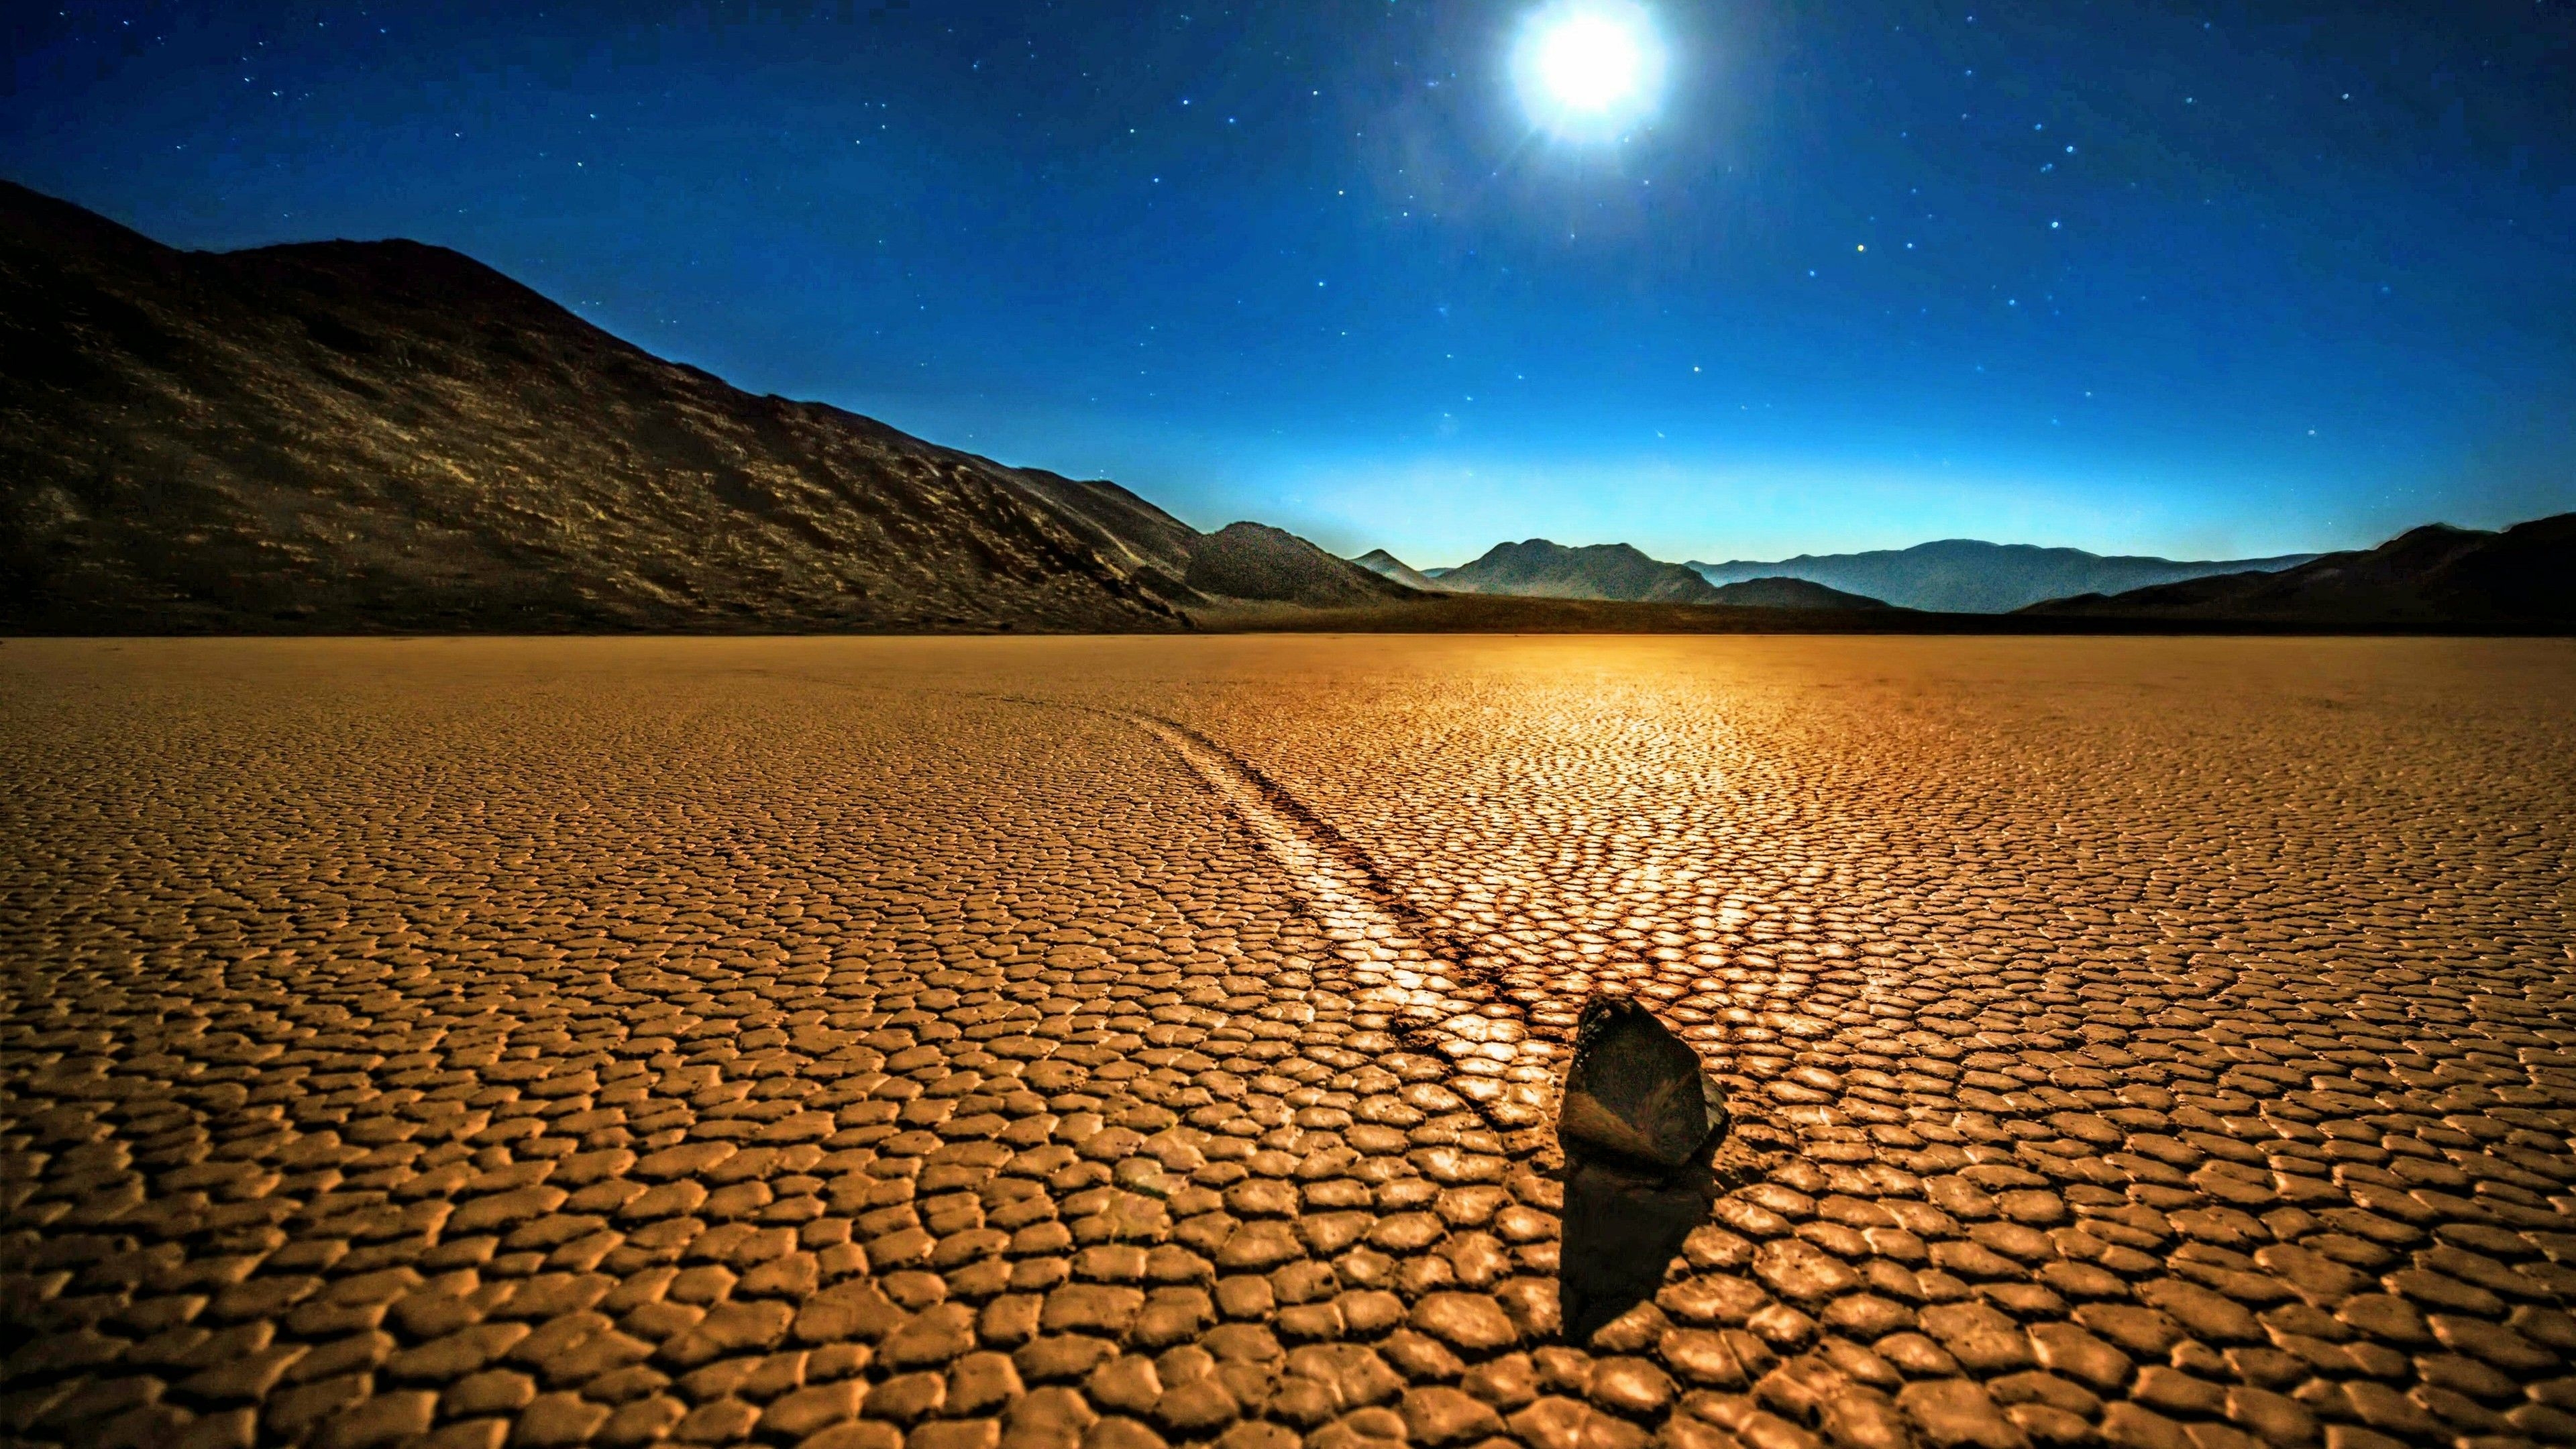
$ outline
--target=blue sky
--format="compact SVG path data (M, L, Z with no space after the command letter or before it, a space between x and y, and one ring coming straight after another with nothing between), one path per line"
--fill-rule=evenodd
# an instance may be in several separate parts
M2576 506L2576 24L2567 5L1646 4L1640 21L1663 57L1661 96L1606 134L1555 134L1510 64L1538 5L1416 3L1029 5L852 0L806 7L96 5L11 20L11 90L0 110L0 172L185 247L402 234L468 251L637 343L754 389L828 401L1002 460L1121 480L1202 527L1259 517L1349 553L1383 545L1420 564L1458 563L1499 539L1628 540L1666 558L1764 557L1968 536L2198 557L2361 545L2431 518L2487 527Z

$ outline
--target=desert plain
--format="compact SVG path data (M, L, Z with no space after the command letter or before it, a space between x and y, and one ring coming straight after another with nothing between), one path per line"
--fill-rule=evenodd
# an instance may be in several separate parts
M2564 640L1599 637L7 640L0 675L0 1437L45 1446L759 1443L819 1449L1431 1449L2113 1444L2183 1448L2576 1443L2576 646ZM1576 1010L1596 990L1630 992L1697 1048L1731 1099L1716 1202L1651 1297L1579 1343L1557 1319L1563 1177L1552 1117Z

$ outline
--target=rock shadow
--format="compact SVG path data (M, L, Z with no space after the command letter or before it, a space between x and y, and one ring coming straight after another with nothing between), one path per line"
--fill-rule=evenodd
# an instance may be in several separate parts
M1559 1274L1560 1317L1566 1341L1578 1344L1655 1292L1690 1232L1707 1219L1720 1190L1708 1158L1728 1128L1723 1096L1692 1049L1631 997L1604 995L1589 1000L1582 1013L1560 1103L1559 1137L1566 1161Z

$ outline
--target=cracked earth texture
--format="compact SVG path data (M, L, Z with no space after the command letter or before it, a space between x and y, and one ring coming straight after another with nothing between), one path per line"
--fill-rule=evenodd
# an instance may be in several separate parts
M2556 1444L2576 1441L2576 750L2576 649L2548 640L1244 639L9 642L0 647L0 1349L0 1434L30 1445L755 1443L822 1449L1398 1449L1874 1446ZM1633 991L1705 1055L1739 1114L1719 1204L1649 1301L1578 1345L1555 1330L1560 1188L1550 1112L1575 1011L1593 988Z

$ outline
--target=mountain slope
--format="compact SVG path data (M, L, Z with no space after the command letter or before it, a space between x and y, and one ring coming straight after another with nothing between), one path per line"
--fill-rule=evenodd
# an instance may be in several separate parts
M1117 485L1008 468L825 405L747 395L698 370L652 357L467 257L411 242L303 244L224 254L180 253L62 202L0 182L0 626L91 631L334 629L1173 629L1239 600L1214 589L1240 567L1196 568L1206 537ZM1317 585L1316 602L1341 604L1382 582L1352 565L1302 559L1279 575Z
M1656 561L1626 543L1568 548L1540 538L1497 545L1477 560L1438 575L1438 587L1455 592L1575 599L1618 600L1695 604L1716 602L1716 588L1684 566Z
M1417 591L1439 592L1443 586L1430 576L1410 566L1381 547L1350 561L1378 575Z
M1804 555L1781 561L1690 562L1687 566L1715 585L1768 576L1798 578L1910 608L1950 612L2002 613L2049 599L2094 592L2109 593L2210 575L2292 567L2315 556L2303 554L2223 561L2179 561L2150 557L2097 555L2077 549L1995 544L1974 540L1944 540L1902 549L1834 555Z
M1349 606L1403 602L1418 597L1415 590L1331 554L1305 540L1269 525L1239 521L1197 541L1185 581L1206 595L1242 600L1322 606Z
M2021 611L2030 616L2239 621L2347 626L2475 625L2554 626L2576 625L2576 512L2522 523L2497 533L2434 524L2410 531L2372 550L2328 554L2279 573L2250 572L2162 585L2109 596L2096 595L2046 602Z
M1712 602L1720 605L1782 609L1802 609L1883 610L1889 607L1884 601L1831 588L1802 579L1779 577L1763 577L1717 586Z

